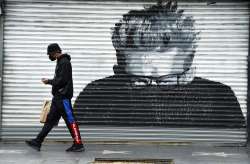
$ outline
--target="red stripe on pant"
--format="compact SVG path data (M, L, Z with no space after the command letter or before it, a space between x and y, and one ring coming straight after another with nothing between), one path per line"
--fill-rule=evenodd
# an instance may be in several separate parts
M72 131L72 133L74 137L73 140L74 138L74 143L77 144L82 144L81 138L78 125L77 126L76 122L74 122L70 124L70 127Z

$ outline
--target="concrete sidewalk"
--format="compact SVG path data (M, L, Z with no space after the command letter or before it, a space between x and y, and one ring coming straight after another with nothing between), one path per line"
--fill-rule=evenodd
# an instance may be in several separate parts
M89 164L93 162L95 158L118 158L141 159L173 159L175 164L250 164L250 160L249 156L250 154L249 147L222 147L190 145L182 146L161 145L145 144L144 145L140 144L86 144L86 151L79 153L68 153L64 150L70 146L70 143L47 142L43 146L40 152L38 152L27 146L24 142L12 143L5 143L1 142L0 145L0 164L69 164Z

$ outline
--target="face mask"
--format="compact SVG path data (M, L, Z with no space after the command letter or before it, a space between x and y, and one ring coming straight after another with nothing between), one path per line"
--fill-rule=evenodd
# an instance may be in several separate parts
M52 61L55 61L57 59L51 55L49 55L49 59Z

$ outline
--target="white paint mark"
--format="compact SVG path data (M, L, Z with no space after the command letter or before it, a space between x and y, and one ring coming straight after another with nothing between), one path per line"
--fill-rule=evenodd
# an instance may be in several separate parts
M0 154L23 154L28 152L24 150L8 150L0 149Z
M108 154L129 154L129 151L115 151L105 150L101 153L105 155Z
M222 152L211 152L213 153L205 152L195 152L191 154L193 155L191 156L215 156L222 157L235 156L239 156L242 154L233 154Z

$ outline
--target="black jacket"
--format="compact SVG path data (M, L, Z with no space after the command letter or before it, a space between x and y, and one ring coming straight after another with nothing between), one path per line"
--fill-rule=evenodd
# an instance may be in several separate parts
M191 83L185 85L173 86L164 85L160 86L133 86L132 84L131 77L115 75L103 79L97 80L87 85L77 98L74 105L75 114L80 124L95 125L108 125L131 126L154 126L177 127L233 127L237 128L245 126L245 121L240 106L236 97L230 87L221 83L212 81L198 77L195 77Z
M72 74L72 70L71 61L70 63L71 57L67 54L63 54L57 61L54 78L48 81L49 82L47 83L52 85L52 93L54 97L54 98L59 99L66 99L64 98L71 99L73 96L73 85Z

